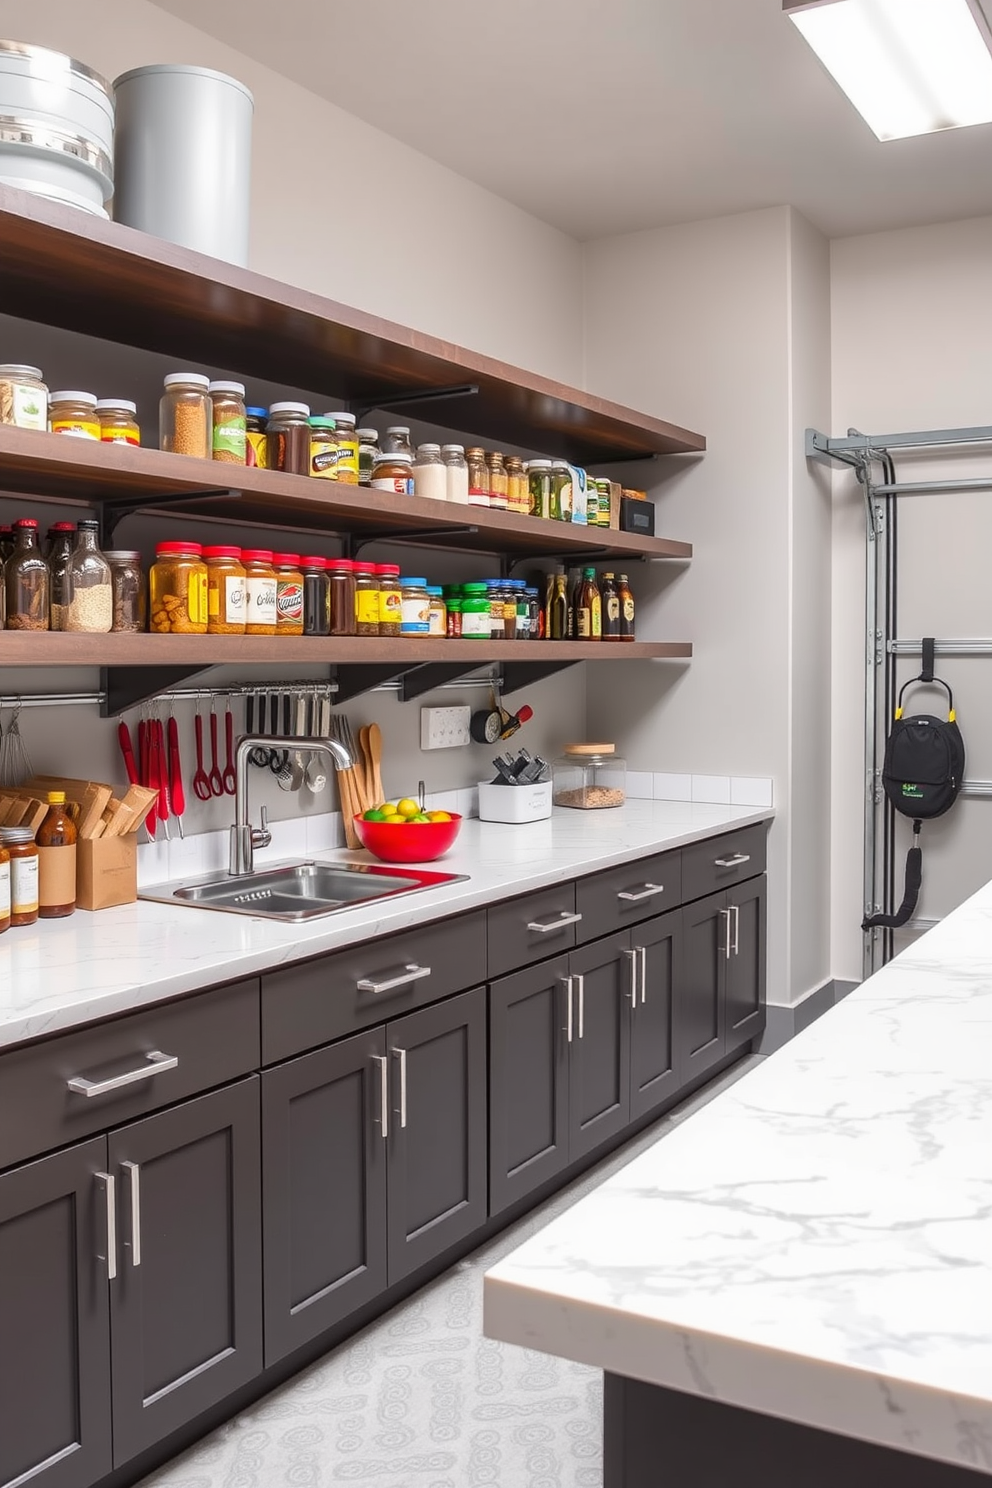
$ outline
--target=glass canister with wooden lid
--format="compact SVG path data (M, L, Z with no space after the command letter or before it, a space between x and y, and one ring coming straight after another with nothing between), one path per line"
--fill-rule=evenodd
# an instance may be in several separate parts
M615 744L592 743L588 744L574 743L565 746L565 751L553 764L553 805L587 810L618 807L624 804L626 796L626 761L617 753Z

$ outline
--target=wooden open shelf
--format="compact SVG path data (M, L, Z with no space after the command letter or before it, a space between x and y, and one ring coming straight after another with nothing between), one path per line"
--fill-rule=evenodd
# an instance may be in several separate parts
M173 356L180 366L192 361L345 400L356 411L373 408L393 397L470 385L478 390L474 395L423 402L419 415L441 425L586 464L705 450L705 439L697 433L314 294L8 187L0 187L0 310L14 316Z

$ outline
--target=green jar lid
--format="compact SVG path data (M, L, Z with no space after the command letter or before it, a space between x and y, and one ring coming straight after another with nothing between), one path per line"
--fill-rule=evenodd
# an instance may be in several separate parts
M484 597L488 591L487 583L467 583L462 586L462 591L465 596L478 597Z
M311 416L308 421L311 428L324 429L335 431L337 426L335 420L326 416Z

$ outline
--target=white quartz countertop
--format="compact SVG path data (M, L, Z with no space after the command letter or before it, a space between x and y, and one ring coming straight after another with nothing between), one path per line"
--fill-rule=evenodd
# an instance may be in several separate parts
M550 820L519 827L466 820L454 849L430 868L469 876L464 881L365 906L300 925L148 901L11 930L0 937L0 1047L29 1040L186 993L480 907L508 897L696 841L718 832L770 819L774 812L740 807L656 801L630 801L623 808L601 811L556 810ZM369 861L368 854L339 852L311 855L327 861ZM270 854L257 853L256 867L270 866Z
M990 884L843 1002L489 1272L485 1282L485 1328L490 1336L653 1383L992 1474L992 889Z

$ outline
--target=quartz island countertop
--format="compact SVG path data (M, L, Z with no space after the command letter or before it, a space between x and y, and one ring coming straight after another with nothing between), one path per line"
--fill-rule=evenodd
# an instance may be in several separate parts
M556 810L548 821L515 826L467 820L453 850L431 868L469 876L463 881L340 912L301 925L148 901L10 930L0 938L0 1048L33 1039L203 988L477 908L560 881L601 870L773 817L771 810L694 803L635 800L618 809L599 811ZM370 861L366 853L331 852L303 856L329 861ZM272 850L255 854L258 868L273 866L280 858Z
M992 1475L992 889L990 884L826 1015L500 1263L485 1279L485 1331L489 1336L594 1366L618 1375Z

